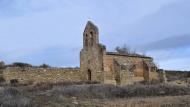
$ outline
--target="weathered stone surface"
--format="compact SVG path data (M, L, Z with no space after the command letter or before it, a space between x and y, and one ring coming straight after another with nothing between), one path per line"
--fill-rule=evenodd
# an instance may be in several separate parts
M85 29L83 36L83 48L80 53L80 65L81 75L83 75L83 79L85 80L94 81L100 81L101 83L110 84L118 84L123 85L128 84L132 84L136 82L144 81L144 80L148 82L156 80L159 80L159 76L158 74L156 65L154 63L152 58L150 57L145 56L136 54L130 54L124 55L126 54L120 54L112 52L106 52L106 47L103 45L99 44L99 34L97 26L95 26L92 22L88 22Z
M167 82L166 73L163 69L158 69L159 74L160 82L165 83Z

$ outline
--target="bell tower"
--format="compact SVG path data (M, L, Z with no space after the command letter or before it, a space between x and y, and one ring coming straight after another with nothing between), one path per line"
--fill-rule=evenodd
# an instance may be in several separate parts
M86 81L97 81L102 82L103 80L103 54L105 54L105 46L104 46L99 43L99 34L98 27L90 21L88 21L84 30L83 35L83 48L80 53L80 68L82 80Z
M95 25L90 21L88 21L83 34L83 48L86 50L94 48L92 47L97 47L97 46L99 43L99 32L97 26Z

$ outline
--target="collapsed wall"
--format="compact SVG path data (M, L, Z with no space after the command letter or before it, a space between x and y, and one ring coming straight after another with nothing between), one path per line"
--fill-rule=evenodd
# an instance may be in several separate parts
M11 80L16 79L17 79L19 83L27 84L32 83L50 82L68 81L81 81L80 70L77 68L42 68L28 67L24 68L20 67L8 67L4 70L3 74L4 80L5 78L6 83L10 83Z

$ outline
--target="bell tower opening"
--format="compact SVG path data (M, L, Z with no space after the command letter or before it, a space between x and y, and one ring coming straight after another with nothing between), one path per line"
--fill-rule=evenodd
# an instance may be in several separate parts
M88 47L88 35L86 34L84 39L85 39L84 43L85 41L84 46L84 47Z

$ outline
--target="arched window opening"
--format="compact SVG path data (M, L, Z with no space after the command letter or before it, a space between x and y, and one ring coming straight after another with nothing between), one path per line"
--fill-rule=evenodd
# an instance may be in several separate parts
M90 35L90 42L91 40L90 45L93 46L94 41L93 37L94 39L93 32L91 30Z
M86 35L85 40L85 46L88 47L88 35L86 33L85 37Z
M91 30L90 35L93 36L93 32Z

